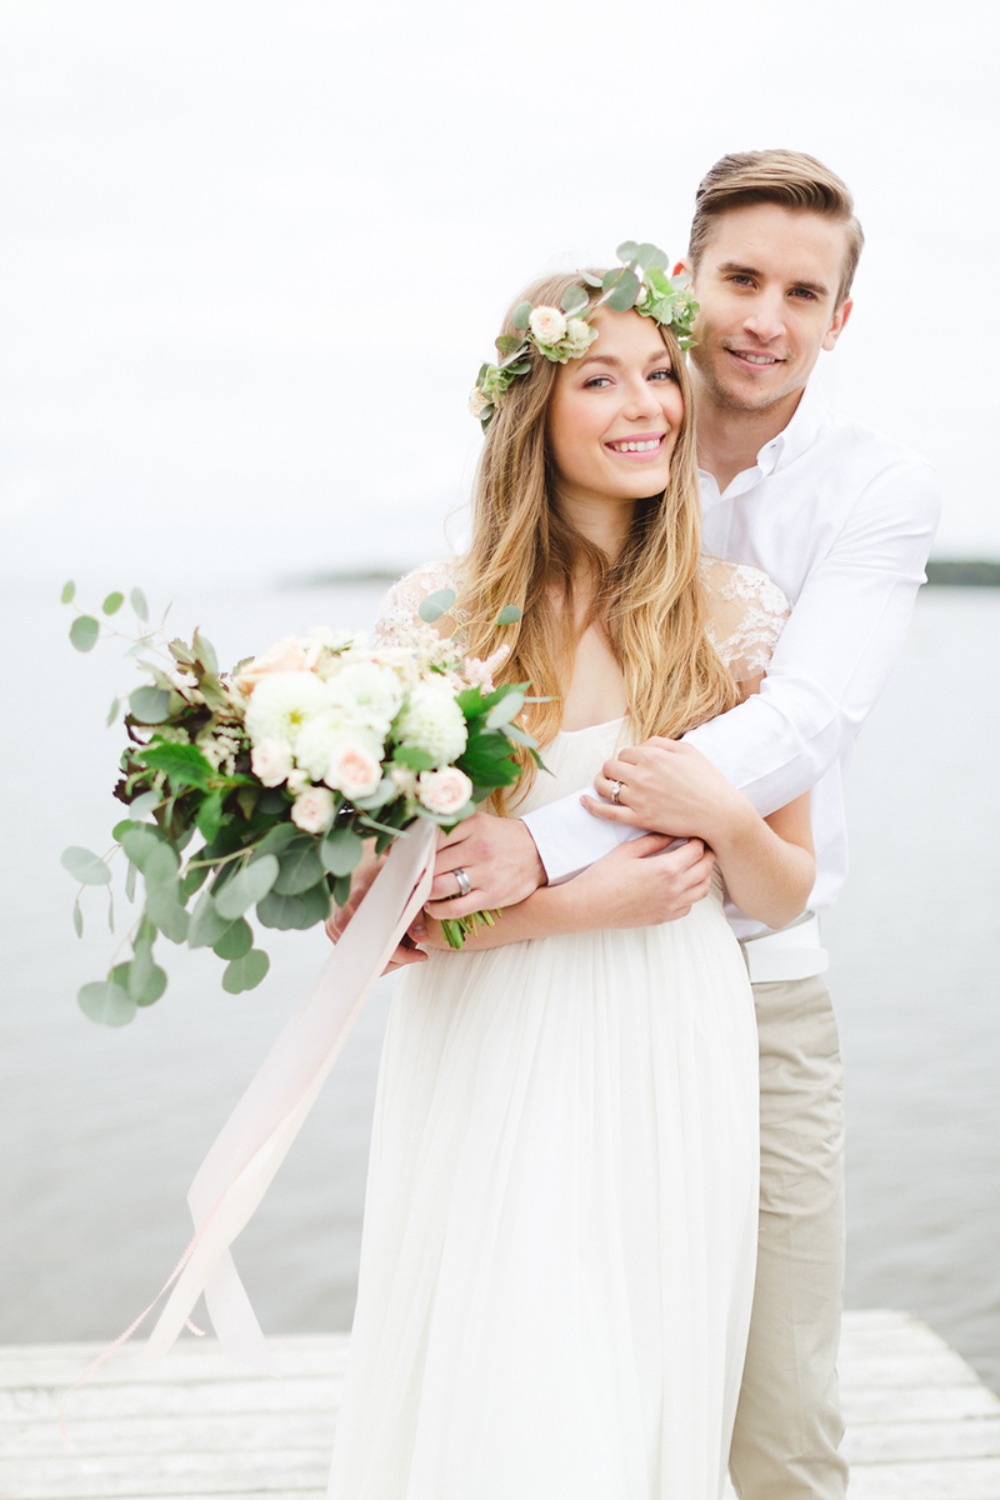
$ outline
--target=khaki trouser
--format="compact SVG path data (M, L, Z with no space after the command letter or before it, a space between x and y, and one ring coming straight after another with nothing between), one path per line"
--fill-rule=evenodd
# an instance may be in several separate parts
M740 1500L842 1500L847 1488L847 1465L837 1450L843 1434L836 1373L844 1273L843 1119L842 1070L836 1026L825 982L819 977L754 985L760 1043L761 1087L761 1199L757 1279L747 1356L730 1458L731 1475Z

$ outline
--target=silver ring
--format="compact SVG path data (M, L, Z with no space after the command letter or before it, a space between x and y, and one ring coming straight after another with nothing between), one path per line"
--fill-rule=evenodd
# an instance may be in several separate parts
M623 787L623 783L619 780L613 780L611 786L610 799L613 805L620 806L620 798Z
M465 869L461 867L456 867L452 872L457 882L459 889L459 895L462 897L468 897L471 893L472 887L467 873Z

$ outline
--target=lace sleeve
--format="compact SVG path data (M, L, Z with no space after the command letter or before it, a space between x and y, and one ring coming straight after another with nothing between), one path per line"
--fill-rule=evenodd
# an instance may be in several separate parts
M733 564L716 559L703 559L702 572L709 605L708 635L717 652L737 683L751 683L764 675L791 608L790 602L780 589L763 572L751 567Z
M442 588L458 589L459 575L457 561L453 559L427 563L400 579L391 588L383 601L375 627L375 643L379 646L404 646L412 643L430 628L421 619L418 612L421 601ZM450 611L451 619L459 621L458 612Z

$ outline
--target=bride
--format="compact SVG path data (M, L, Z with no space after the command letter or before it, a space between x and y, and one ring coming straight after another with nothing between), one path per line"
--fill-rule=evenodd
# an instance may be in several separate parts
M691 841L683 857L704 864L706 896L681 921L660 921L660 835L625 844L569 884L538 892L452 954L428 919L393 999L378 1088L357 1309L328 1495L339 1500L714 1500L722 1491L751 1303L757 1219L757 1050L751 992L740 951L722 911L723 888L742 910L780 928L803 908L814 876L806 798L764 820L693 750L677 746L677 775L705 812L704 843ZM646 305L613 312L586 276L540 280L525 293L533 312L507 318L501 363L481 370L477 403L488 424L475 495L473 544L463 560L421 568L391 593L381 624L382 639L396 642L415 630L420 599L446 585L458 594L445 630L461 627L470 653L484 657L514 638L498 676L534 684L527 725L540 742L546 770L526 773L501 813L541 805L584 783L619 745L660 734L673 740L755 690L788 608L782 596L756 571L699 559L699 516L690 397L679 339ZM512 602L524 611L516 631L490 623ZM684 307L675 300L674 328L686 332Z

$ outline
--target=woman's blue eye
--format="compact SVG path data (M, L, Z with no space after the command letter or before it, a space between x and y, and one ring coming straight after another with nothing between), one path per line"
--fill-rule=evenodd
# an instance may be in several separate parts
M663 380L676 380L676 375L672 367L660 369L651 372L650 379Z
M610 377L606 376L595 376L588 379L585 383L585 389L600 388L610 383Z

